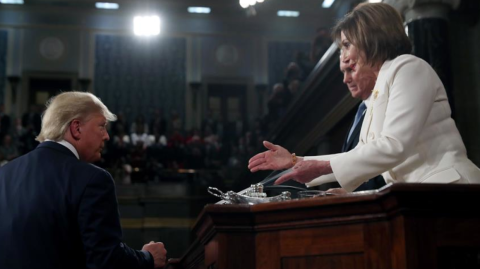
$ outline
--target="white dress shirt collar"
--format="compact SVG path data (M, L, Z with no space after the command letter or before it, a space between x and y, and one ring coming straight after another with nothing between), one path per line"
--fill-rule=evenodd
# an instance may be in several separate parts
M371 99L372 94L365 100L362 101L365 103L365 104L367 108L370 106L372 98Z
M70 150L76 157L78 159L79 159L79 155L77 151L73 145L67 141L66 140L56 141L47 139L44 141L48 141L55 142L64 146Z

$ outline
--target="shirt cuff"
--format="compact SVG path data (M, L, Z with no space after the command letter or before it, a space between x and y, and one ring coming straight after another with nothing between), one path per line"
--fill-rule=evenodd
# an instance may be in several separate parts
M143 250L140 251L144 253L145 259L149 265L149 268L154 268L154 260L152 255L149 251Z

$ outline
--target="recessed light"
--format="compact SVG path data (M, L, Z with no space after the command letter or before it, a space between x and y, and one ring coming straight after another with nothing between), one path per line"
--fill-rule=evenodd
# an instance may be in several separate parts
M188 7L188 12L191 13L200 13L207 14L211 12L211 9L208 7Z
M149 36L158 35L160 32L160 20L158 16L135 16L134 19L134 31L135 35L142 36Z
M22 0L0 0L0 3L3 4L24 4L24 1Z
M101 2L96 2L96 8L101 9L119 9L119 4L117 3Z
M284 10L280 10L277 12L277 16L284 17L298 17L300 13L299 11Z
M335 1L336 0L324 0L323 4L322 2L322 7L325 8L330 8Z

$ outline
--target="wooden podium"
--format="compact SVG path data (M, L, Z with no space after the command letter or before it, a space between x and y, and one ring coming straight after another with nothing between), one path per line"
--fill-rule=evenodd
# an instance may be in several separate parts
M391 269L460 268L464 269L480 268L480 210L478 206L480 199L480 185L403 184L391 185L378 193L362 193L339 196L331 196L249 206L245 205L207 205L198 218L193 230L198 237L181 259L172 259L166 268L245 269L304 269L320 268L371 269L378 268Z

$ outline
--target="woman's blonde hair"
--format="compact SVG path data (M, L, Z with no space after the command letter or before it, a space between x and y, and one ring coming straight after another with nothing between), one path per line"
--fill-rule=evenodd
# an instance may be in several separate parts
M402 17L396 9L389 5L384 3L362 3L357 6L341 20L337 24L333 29L332 36L335 41L342 49L341 36L342 32L351 44L353 44L365 57L365 63L372 66L376 64L381 64L387 60L391 60L402 54L410 54L412 51L412 45L407 35L406 35Z
M97 113L101 114L109 121L115 121L117 116L110 112L106 106L93 94L85 92L73 92L65 92L51 98L46 104L47 109L42 116L42 126L40 134L36 138L37 141L42 142L47 139L57 141L63 140L66 131L70 124L75 118L84 121L88 121L90 116Z

